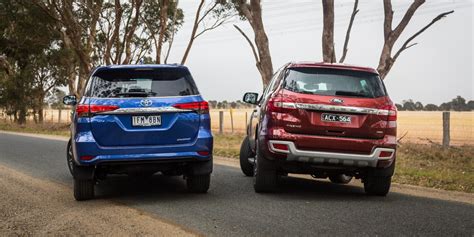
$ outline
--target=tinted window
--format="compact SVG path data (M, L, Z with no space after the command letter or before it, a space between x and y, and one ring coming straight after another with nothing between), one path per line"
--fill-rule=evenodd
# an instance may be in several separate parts
M286 73L285 88L294 92L307 94L332 95L373 98L385 96L386 92L382 82L378 75L372 73L346 70L334 69L306 68L290 68Z
M140 68L136 69L109 69L101 70L93 75L93 82L90 95L93 97L109 98L118 97L156 97L179 96L195 95L199 94L192 78L188 70L179 68Z

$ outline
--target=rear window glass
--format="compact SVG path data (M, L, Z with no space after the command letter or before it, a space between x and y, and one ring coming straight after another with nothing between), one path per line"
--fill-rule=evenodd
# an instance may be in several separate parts
M92 84L89 95L93 97L105 98L138 97L157 97L184 96L195 95L199 94L192 77L188 70L184 69L170 68L139 68L137 69L108 69L99 71L93 75Z
M287 70L285 78L285 89L299 93L323 95L333 95L355 97L362 97L373 98L385 96L386 92L383 84L378 75L372 73L346 70L334 69L306 68L291 68Z

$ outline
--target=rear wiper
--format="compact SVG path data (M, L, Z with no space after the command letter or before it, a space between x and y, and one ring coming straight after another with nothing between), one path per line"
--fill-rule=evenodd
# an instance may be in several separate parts
M368 96L368 95L357 92L347 91L337 91L336 90L335 95L345 96L343 95L347 96L364 97L370 98L370 96Z
M157 94L154 92L125 92L123 93L118 93L114 95L117 97L121 96L130 97L144 97L153 96Z

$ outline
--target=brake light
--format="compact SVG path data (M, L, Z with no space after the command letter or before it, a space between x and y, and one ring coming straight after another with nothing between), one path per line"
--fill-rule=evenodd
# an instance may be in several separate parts
M296 104L294 101L288 98L282 97L274 97L276 98L271 98L268 103L268 112L287 113L297 109Z
M119 108L118 106L112 105L77 105L76 108L76 114L80 117L88 117L96 113L104 112L113 111Z
M173 105L174 108L186 110L191 110L195 111L200 114L208 114L209 112L209 105L207 101L200 101L202 102L198 102L182 103Z
M387 105L380 108L379 109L378 115L384 120L387 119L387 121L397 121L397 109L395 105Z
M76 113L78 117L84 117L89 116L89 105L77 105L76 108Z

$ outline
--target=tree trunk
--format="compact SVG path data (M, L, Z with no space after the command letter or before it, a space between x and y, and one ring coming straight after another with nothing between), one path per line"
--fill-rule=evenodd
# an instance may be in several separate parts
M257 48L258 54L258 60L256 63L257 68L260 72L264 88L269 84L273 75L273 67L268 38L266 34L262 18L261 0L251 0L249 5L246 1L239 3L239 11L243 14L250 24L254 32L255 37L254 41Z
M167 30L168 6L168 0L162 0L162 4L160 14L160 32L158 40L158 43L156 51L156 63L159 64L161 63L161 55L164 38L165 34Z
M272 60L269 47L269 43L267 35L265 31L263 22L262 17L262 10L260 0L252 0L251 4L253 15L253 27L255 34L255 41L259 55L260 63L260 67L262 78L263 83L265 88L268 85L272 78L273 74L273 69Z
M23 106L23 104L18 112L18 118L17 123L21 125L26 124L26 119L27 111L26 106Z
M325 62L332 63L336 62L334 43L334 0L322 0L323 10L323 28L322 41L323 61Z
M38 109L38 122L41 124L43 124L44 120L44 111L43 106L40 106Z

